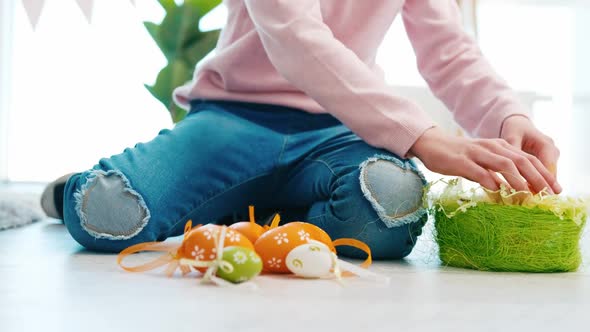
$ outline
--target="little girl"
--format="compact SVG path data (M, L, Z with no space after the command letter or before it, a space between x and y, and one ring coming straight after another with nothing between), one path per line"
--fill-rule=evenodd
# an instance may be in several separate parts
M475 42L463 32L459 11L454 0L268 0L226 0L229 18L219 40L215 57L198 68L191 83L174 90L175 101L191 111L173 130L164 130L149 143L141 143L101 162L85 172L66 175L47 186L41 202L49 216L63 219L72 237L88 249L116 252L139 242L158 241L181 234L186 221L191 218L194 224L219 222L242 214L251 203L261 210L280 211L286 220L301 219L319 226L334 238L353 237L368 243L375 258L394 259L409 255L427 217L421 201L426 180L409 157L418 157L432 172L465 177L493 190L503 182L517 190L561 192L554 174L559 153L552 141L533 126L524 107L483 57ZM475 138L447 136L415 103L400 97L384 80L380 68L375 64L376 52L394 18L400 13L418 59L418 68L434 93L453 111L455 119ZM339 253L355 257L360 253L352 250Z

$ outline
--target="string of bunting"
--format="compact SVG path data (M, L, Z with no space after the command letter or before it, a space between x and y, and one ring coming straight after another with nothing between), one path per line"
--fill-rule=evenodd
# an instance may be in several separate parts
M35 29L38 23L43 11L45 7L46 0L21 0L31 26ZM95 0L72 0L77 3L82 13L85 17L88 22L90 23L92 19L92 15L94 7ZM136 5L135 0L129 0L134 7Z

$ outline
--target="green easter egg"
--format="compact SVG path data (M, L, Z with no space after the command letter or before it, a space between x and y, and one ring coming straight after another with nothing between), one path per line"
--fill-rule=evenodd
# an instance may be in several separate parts
M227 281L238 283L250 280L260 273L263 265L261 260L254 250L248 248L236 246L230 246L224 248L222 257L224 261L228 262L233 268L230 272L220 267L217 271L217 276Z

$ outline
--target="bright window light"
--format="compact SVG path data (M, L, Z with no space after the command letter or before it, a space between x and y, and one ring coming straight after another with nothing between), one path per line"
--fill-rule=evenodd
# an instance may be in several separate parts
M122 152L124 148L152 138L163 128L171 128L171 121L164 107L142 85L154 83L158 72L167 62L143 26L142 20L160 21L164 13L157 1L138 1L136 9L126 0L96 1L92 24L88 24L74 1L47 1L36 31L32 30L23 8L17 2L15 19L12 88L12 102L9 112L8 176L10 180L47 181L66 172L82 171L91 167L101 158Z
M16 1L11 78L12 101L8 108L8 143L7 172L10 179L18 181L48 181L66 172L85 170L93 166L100 158L119 153L125 148L152 139L160 129L173 127L167 111L142 85L154 83L158 72L167 62L143 26L142 21L161 21L164 12L157 1L137 1L134 8L129 1L113 0L96 1L92 24L88 24L74 1L48 0L36 30L32 30L20 1ZM479 46L497 71L519 92L529 92L549 98L534 105L536 124L557 140L562 149L563 175L575 165L590 165L590 160L574 159L583 155L567 149L577 147L569 142L587 142L587 121L576 120L576 93L580 100L590 100L589 67L585 59L590 52L586 38L590 23L590 6L584 1L519 1L478 0ZM383 67L387 81L393 85L426 87L416 68L416 60L398 15L378 52L377 62ZM225 7L219 7L201 21L201 29L214 29L224 26L227 15Z

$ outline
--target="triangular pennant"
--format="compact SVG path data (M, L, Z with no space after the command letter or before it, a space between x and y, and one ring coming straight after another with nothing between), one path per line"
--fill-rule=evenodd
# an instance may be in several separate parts
M76 1L84 14L86 18L89 23L91 22L93 8L94 4L94 0L76 0Z
M23 5L30 22L33 28L34 29L35 29L38 22L45 3L45 0L22 0Z

